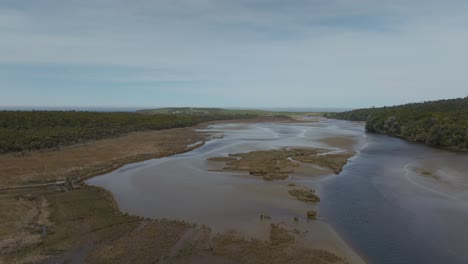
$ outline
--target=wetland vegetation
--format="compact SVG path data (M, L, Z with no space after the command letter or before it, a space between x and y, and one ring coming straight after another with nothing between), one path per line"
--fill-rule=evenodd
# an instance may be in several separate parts
M306 202L319 202L320 200L319 196L317 194L316 195L314 190L305 188L296 188L288 191L289 194L297 198L298 200Z
M353 153L347 153L327 154L325 149L313 148L281 148L281 149L254 151L246 153L241 153L231 154L227 157L212 157L207 160L225 162L224 171L243 171L247 172L251 175L261 177L265 180L280 180L285 179L294 172L293 168L299 166L300 162L313 164L327 168L337 174L341 171L343 166L349 161L347 160L355 154Z
M66 111L0 111L0 153L16 152L58 148L74 144L114 137L138 131L148 131L193 126L205 122L219 120L243 119L255 117L255 115L249 114L240 114L234 113L230 114L220 113L216 113L204 115L197 115L177 114L173 115L161 114L144 114L124 112L88 112Z
M328 251L308 248L296 240L298 236L295 231L273 223L271 218L263 220L269 225L270 235L267 240L247 239L232 233L214 233L207 227L185 222L165 219L149 219L120 212L111 194L101 188L86 185L81 181L94 175L115 169L127 163L184 152L194 142L204 141L207 135L188 128L155 130L135 123L135 129L142 129L146 131L127 133L132 130L115 130L125 132L124 136L94 140L88 144L79 144L44 152L38 151L27 152L22 155L11 155L7 153L0 155L1 174L0 185L20 185L26 183L40 183L66 179L78 180L79 185L70 189L55 184L47 187L3 190L0 194L1 215L3 220L0 224L0 263L45 263L75 261L90 263L149 263L166 260L172 263L183 263L195 259L241 263L285 263L292 259L297 263L346 263L346 260ZM30 130L38 120L46 119L48 123L36 131L46 133L55 129L62 132L64 117L81 117L69 123L69 127L80 126L78 121L90 120L89 131L104 130L125 125L125 116L145 116L140 114L124 114L115 116L111 113L42 112L36 113L28 112L19 116L26 122L17 122L16 131ZM219 161L234 161L238 157L222 157ZM182 116L169 116L169 120L183 120ZM101 128L98 120L104 121ZM11 120L1 124L12 124ZM108 135L119 135L110 131ZM294 164L295 162L287 160L284 162ZM231 115L228 119L239 117ZM279 170L282 174L288 171Z

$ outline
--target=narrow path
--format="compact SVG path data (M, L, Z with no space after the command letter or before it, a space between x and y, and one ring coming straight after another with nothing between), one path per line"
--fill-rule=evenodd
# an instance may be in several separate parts
M0 192L1 190L16 189L25 188L42 187L55 185L59 185L62 183L60 182L52 182L50 183L34 184L26 185L8 186L6 186L0 187Z

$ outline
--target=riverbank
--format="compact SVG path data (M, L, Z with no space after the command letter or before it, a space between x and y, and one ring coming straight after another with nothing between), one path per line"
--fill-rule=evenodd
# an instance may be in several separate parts
M44 188L26 188L0 191L0 207L2 221L0 225L0 263L32 263L52 258L74 259L85 258L92 251L99 251L98 244L109 243L115 239L123 236L143 223L142 219L119 212L111 194L100 188L87 186L81 183L84 179L116 169L126 164L153 158L157 158L187 151L200 146L200 144L188 147L195 143L207 140L207 136L190 128L179 128L175 129L132 133L121 137L96 141L64 148L58 151L30 152L20 156L9 154L0 156L0 186L40 184L77 180L78 186L72 190L67 186L53 184ZM185 227L190 225L172 221L151 221L152 225L160 225L163 230L168 226Z
M19 263L37 262L52 263L73 259L96 263L127 263L133 261L140 263L156 261L170 263L247 263L253 260L257 263L285 263L292 259L297 259L297 263L315 262L328 263L344 263L356 258L345 255L351 250L339 250L340 257L326 251L304 247L304 243L295 243L299 240L293 229L275 224L267 220L261 222L269 236L265 240L248 239L229 232L220 234L205 227L184 222L160 219L156 220L145 219L120 212L111 194L100 188L80 184L76 189L64 191L62 187L34 188L2 191L0 201L3 221L0 225L0 247L3 263L15 261ZM135 133L119 138L94 142L90 144L65 148L59 151L30 153L22 157L0 156L2 185L7 183L18 184L43 182L65 177L77 177L83 179L115 169L125 164L150 158L166 156L190 150L186 146L199 147L201 142L209 139L209 134L191 129L174 129L168 130ZM329 242L335 240L328 235ZM125 252L135 252L131 256Z
M227 122L245 123L264 122L290 122L294 120L283 116L266 116L244 120L216 121L208 122L192 127L130 133L121 137L100 140L64 147L59 150L34 151L21 153L4 154L0 155L0 187L24 184L35 184L48 183L78 177L82 180L114 170L126 164L132 163L149 159L168 156L188 151L199 146L199 143L209 140L211 136L197 130L211 124Z
M468 134L466 133L468 129L468 97L462 98L421 102L387 107L359 109L338 113L330 113L326 114L327 117L353 121L365 121L367 132L379 133L400 138L408 141L422 143L430 146L467 152L468 148Z

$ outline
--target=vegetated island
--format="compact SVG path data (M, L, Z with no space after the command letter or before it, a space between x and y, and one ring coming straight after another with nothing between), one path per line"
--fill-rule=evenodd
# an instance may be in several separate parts
M229 156L207 158L209 161L224 162L224 166L222 171L238 171L247 172L251 175L261 177L266 181L279 180L284 180L288 178L290 174L294 173L294 167L299 167L301 163L317 165L326 169L319 172L316 176L328 174L332 172L336 174L340 173L343 167L355 153L348 152L332 154L327 154L325 149L313 148L281 148L279 149L254 151L243 153L230 154ZM288 191L289 194L304 202L319 202L320 198L316 195L314 190L302 187L297 187ZM288 187L295 187L295 184L292 184Z
M468 97L463 98L413 103L402 105L387 107L359 109L340 113L328 113L324 116L331 118L355 121L366 121L366 130L369 132L381 133L402 138L411 141L424 143L432 146L463 150L468 150Z
M225 162L224 171L245 171L254 176L259 176L266 180L282 180L287 178L290 174L294 172L293 168L301 165L298 162L313 164L327 168L336 174L340 173L343 167L355 153L347 153L327 154L325 149L311 148L282 148L280 149L266 150L232 154L226 157L212 157L207 160L212 161L216 161Z
M356 152L328 153L329 150L318 148L293 148L285 147L277 149L254 151L243 153L229 154L229 156L213 157L206 159L209 161L220 162L224 162L224 166L221 171L234 171L247 172L251 175L261 177L267 181L280 180L284 180L288 178L290 174L294 173L294 168L306 164L310 164L324 168L318 173L308 172L308 175L313 175L318 176L332 173L339 174L348 161ZM289 187L288 193L299 201L311 203L318 203L320 199L313 189L291 183ZM316 219L317 215L317 211L313 210L308 210L307 215L308 219Z

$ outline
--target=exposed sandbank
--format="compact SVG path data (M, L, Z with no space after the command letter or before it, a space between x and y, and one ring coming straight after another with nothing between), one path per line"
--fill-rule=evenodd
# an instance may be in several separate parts
M450 167L447 160L443 162L445 163L441 165L440 161L434 158L429 158L427 159L422 159L416 162L414 162L405 166L406 174L407 179L412 183L424 189L436 194L451 198L468 202L468 172L468 164L462 167L454 168Z

